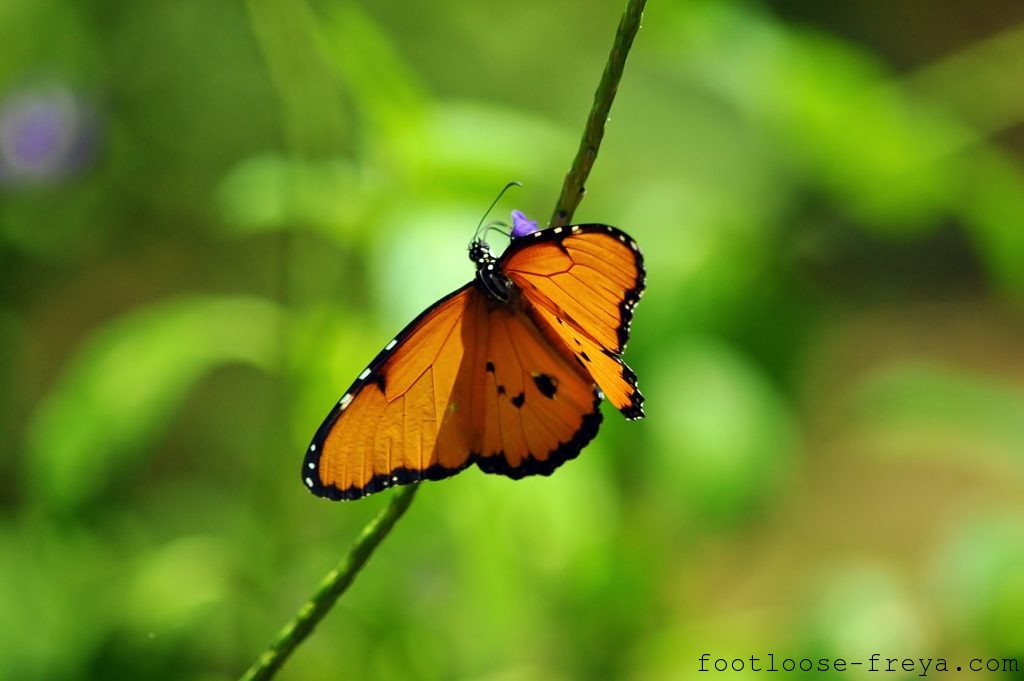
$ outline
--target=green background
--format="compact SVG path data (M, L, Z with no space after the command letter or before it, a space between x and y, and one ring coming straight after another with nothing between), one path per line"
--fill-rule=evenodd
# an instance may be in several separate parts
M1018 2L653 2L637 39L577 221L613 223L634 236L646 256L648 278L627 354L647 398L647 419L627 424L610 408L598 439L551 477L514 482L474 470L425 487L356 584L281 673L281 679L698 679L698 656L948 658L950 670L974 657L1024 658L1024 93L1024 8ZM3 0L0 12L0 218L0 679L231 679L247 667L389 496L342 504L315 499L299 481L303 451L320 420L370 358L416 313L472 275L465 248L482 211L507 180L525 181L494 213L504 220L514 206L546 222L575 149L622 7L618 2L366 2ZM49 165L20 167L15 110L27 102L57 109L65 154Z

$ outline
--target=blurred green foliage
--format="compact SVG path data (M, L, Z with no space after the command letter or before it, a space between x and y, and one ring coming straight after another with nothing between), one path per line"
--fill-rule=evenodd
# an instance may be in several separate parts
M634 48L578 221L618 224L636 238L648 259L648 285L627 355L647 395L648 419L628 424L609 411L599 439L550 478L513 482L472 471L427 487L354 587L280 675L289 679L673 679L699 677L697 657L801 656L1024 657L1024 324L1024 183L1020 139L1024 20L1015 4L938 2L897 15L919 38L898 48L864 27L883 20L867 3L705 1L652 3ZM472 275L464 251L481 209L510 178L527 184L508 201L535 218L548 215L575 146L621 7L616 3L360 3L345 0L139 3L6 0L0 10L0 421L8 455L0 463L0 679L233 678L247 666L386 499L334 505L306 494L297 475L305 444L324 413L376 350L419 310ZM929 42L926 22L943 22L945 43Z

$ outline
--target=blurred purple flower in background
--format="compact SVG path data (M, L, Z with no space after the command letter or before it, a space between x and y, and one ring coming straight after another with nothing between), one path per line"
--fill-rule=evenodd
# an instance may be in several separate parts
M63 179L82 169L94 155L97 139L97 128L94 114L81 99L65 86L40 87L12 91L0 103L0 183L11 185L48 183Z

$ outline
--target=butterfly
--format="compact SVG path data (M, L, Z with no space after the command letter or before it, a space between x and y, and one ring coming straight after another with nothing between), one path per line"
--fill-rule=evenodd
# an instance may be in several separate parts
M335 500L352 500L398 485L447 478L475 463L482 470L516 479L531 475L549 475L564 462L575 457L595 436L602 419L599 405L605 397L629 420L643 418L643 399L634 373L622 359L634 310L646 283L642 256L635 241L617 228L599 223L540 229L520 211L513 211L511 242L498 258L483 238L475 235L468 252L477 272L473 280L430 306L384 347L330 411L312 439L303 461L302 480L313 494Z

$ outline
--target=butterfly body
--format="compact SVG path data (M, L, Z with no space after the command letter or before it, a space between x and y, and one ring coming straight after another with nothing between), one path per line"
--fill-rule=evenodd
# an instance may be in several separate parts
M502 272L497 259L486 242L481 239L475 239L470 246L470 260L475 263L477 271L476 279L490 297L500 302L509 303L513 292L513 285L509 277Z
M546 475L575 455L595 436L601 421L600 403L605 396L629 419L643 417L643 399L636 387L636 376L620 358L628 337L632 313L645 284L642 258L634 241L624 233L607 225L580 225L531 232L514 239L499 258L483 240L474 240L469 249L477 277L431 306L388 343L332 409L312 439L303 464L303 482L316 495L333 499L355 499L399 484L448 477L474 463L482 470L515 478L537 474Z

